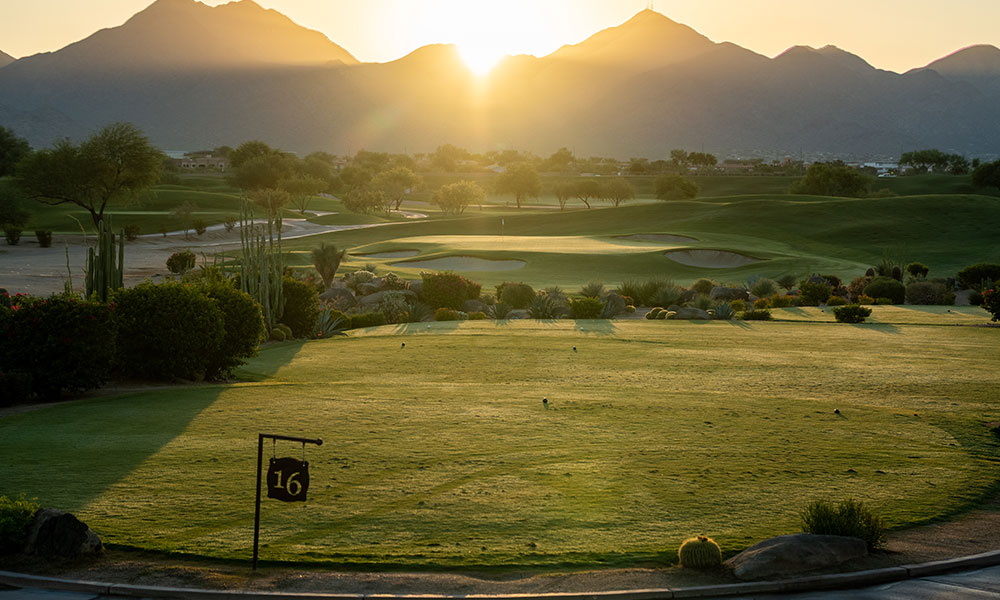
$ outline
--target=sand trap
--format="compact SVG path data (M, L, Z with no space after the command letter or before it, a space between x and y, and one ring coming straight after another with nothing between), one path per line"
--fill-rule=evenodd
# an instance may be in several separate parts
M760 260L737 253L719 250L677 250L664 253L666 257L680 264L693 267L719 269L734 268L760 262Z
M665 234L635 234L637 235L617 236L621 239L625 239L641 241L660 242L674 244L680 244L698 240L688 236Z
M391 264L392 267L405 268L425 268L439 270L466 271L509 271L523 268L527 264L520 260L493 260L464 256L455 256L426 260Z
M394 251L354 255L363 258L386 259L408 258L419 254L419 250L397 250L399 251Z

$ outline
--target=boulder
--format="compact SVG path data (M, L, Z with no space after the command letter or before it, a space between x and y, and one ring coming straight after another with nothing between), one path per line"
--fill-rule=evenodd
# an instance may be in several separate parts
M526 309L516 309L511 311L507 316L507 319L530 319L530 312Z
M668 318L675 320L711 320L712 318L708 312L694 307L682 307L676 311L674 315Z
M380 290L380 286L375 284L376 283L369 282L365 283L361 283L357 285L357 289L359 294L363 296L367 296L375 293Z
M360 299L360 304L363 306L374 306L381 302L384 297L389 293L394 292L403 294L406 298L408 302L412 302L416 300L416 294L409 290L387 290L364 296Z
M867 550L865 542L859 538L800 533L771 538L757 544L725 562L725 566L731 569L736 577L743 580L756 580L795 575L821 569L833 567L850 560L866 556Z
M423 279L417 279L415 280L408 280L408 289L414 292L419 295L422 291Z
M746 300L750 297L746 289L740 288L736 288L717 286L712 288L710 294L710 298L714 300L723 300L727 301L740 300Z
M697 296L699 294L693 290L686 290L682 292L678 300L682 303L692 302Z
M681 306L676 304L672 304L665 309L667 311L673 312L677 312L679 309L680 311Z
M53 509L40 509L35 515L29 528L26 546L26 553L46 557L56 557L71 558L101 554L104 545L97 534L71 514Z
M326 302L330 302L339 308L347 309L357 305L357 300L354 293L350 289L345 286L338 286L336 285L329 288L320 295L320 299Z
M468 300L464 302L461 310L467 313L486 312L486 305L479 300Z

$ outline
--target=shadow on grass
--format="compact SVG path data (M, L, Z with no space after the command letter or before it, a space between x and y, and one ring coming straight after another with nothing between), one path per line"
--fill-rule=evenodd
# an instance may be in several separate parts
M733 319L726 321L732 326L737 327L743 329L749 330L753 329L752 325L745 321Z
M15 496L23 492L30 497L37 497L43 504L71 512L79 511L137 470L150 458L183 433L202 412L211 406L229 387L228 383L167 386L115 396L76 400L9 417L0 420L0 453L4 458L0 471L0 493ZM241 381L260 381L268 378L294 359L304 342L270 345L237 373Z
M896 335L902 334L898 326L892 324L876 323L860 323L858 324L850 324L854 327L874 331L885 334Z
M457 330L461 322L459 321L437 321L432 323L425 322L411 323L404 323L398 324L393 328L393 332L398 335L415 335L425 333L436 333L451 332Z
M606 319L598 320L574 320L574 328L586 334L592 334L602 336L609 336L617 334L619 330L615 324L610 320Z

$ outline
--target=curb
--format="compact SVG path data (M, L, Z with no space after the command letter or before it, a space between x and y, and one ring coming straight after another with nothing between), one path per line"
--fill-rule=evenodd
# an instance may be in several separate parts
M953 571L1000 566L1000 549L984 553L940 561L855 572L804 577L780 581L766 581L681 588L646 589L583 593L415 595L259 592L247 591L194 589L95 582L55 578L0 571L0 584L20 588L33 588L109 596L176 599L187 600L460 600L649 600L716 597L751 594L802 592L853 588L937 575Z

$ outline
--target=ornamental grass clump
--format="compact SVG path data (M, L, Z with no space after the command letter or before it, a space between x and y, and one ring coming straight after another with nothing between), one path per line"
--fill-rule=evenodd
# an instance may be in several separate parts
M886 523L862 502L854 499L846 499L837 504L822 500L811 503L800 515L804 532L819 535L834 535L858 538L864 540L869 550L873 550L883 545L886 537Z
M683 568L705 569L720 567L722 560L721 549L717 543L709 537L700 535L686 540L679 547L678 556L680 564Z

